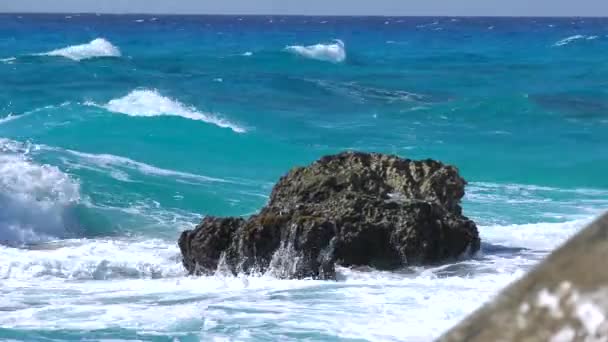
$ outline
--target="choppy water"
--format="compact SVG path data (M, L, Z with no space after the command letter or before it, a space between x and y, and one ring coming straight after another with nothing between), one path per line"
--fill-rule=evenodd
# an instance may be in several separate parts
M303 339L330 341L429 341L523 273L608 205L608 19L381 18L16 15L0 15L0 330L0 339L39 341L72 340L286 341ZM204 215L250 215L263 206L274 182L290 168L345 149L386 152L412 158L435 158L457 165L469 183L464 205L466 214L478 221L483 242L482 253L473 259L435 268L414 268L392 273L340 270L340 281L278 280L262 275L255 277L185 277L175 242L180 231L191 227Z

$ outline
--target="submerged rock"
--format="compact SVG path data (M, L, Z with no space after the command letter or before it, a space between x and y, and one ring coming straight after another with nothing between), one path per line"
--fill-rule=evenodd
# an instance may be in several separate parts
M325 157L307 167L294 169L280 179L272 191L269 202L259 213L247 219L206 217L194 230L183 232L179 240L184 265L191 274L212 274L220 267L233 273L272 272L276 277L331 279L335 277L335 264L346 266L369 266L383 270L392 270L405 266L440 262L478 251L480 244L478 232L474 222L463 216L460 201L464 194L465 180L460 177L456 168L432 160L412 161L394 156L371 153L347 152Z
M440 342L463 341L477 342L488 341L550 341L559 342L582 341L608 341L608 273L605 268L608 257L608 215L607 213L549 256L538 266L521 279L508 287L493 300L466 319L439 339Z

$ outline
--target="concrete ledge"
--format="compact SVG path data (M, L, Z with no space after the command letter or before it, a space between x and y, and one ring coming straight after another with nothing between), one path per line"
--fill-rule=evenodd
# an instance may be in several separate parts
M439 342L465 341L469 342L508 341L516 341L520 342L537 341L565 342L570 341L608 341L608 212L580 232L551 254L540 264L521 279L507 287L491 302L484 306L439 338Z

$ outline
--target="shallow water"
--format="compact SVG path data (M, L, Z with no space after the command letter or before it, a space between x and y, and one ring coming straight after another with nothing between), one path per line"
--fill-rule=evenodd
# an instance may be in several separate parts
M0 306L0 339L36 341L63 340L272 341L277 340L430 341L522 274L608 206L607 86L608 19L218 17L54 15L0 15ZM483 249L475 258L437 267L406 269L396 273L339 269L340 281L278 280L266 275L244 277L186 277L175 241L182 230L190 228L204 215L249 215L262 208L275 181L290 168L345 149L385 152L411 158L434 158L457 165L469 183L463 205L466 214L479 223Z

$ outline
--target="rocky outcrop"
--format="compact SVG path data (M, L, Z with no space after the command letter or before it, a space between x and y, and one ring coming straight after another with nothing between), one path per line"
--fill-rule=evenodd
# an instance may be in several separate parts
M604 267L608 258L608 212L550 255L539 265L520 280L508 287L494 299L441 337L439 342L466 341L474 342L497 341L513 342L542 341L568 342L573 341L608 341L608 273Z
M183 232L179 240L184 265L189 272L195 274L212 274L220 267L234 273L271 272L278 277L331 279L335 277L335 264L346 266L369 266L384 270L392 270L405 266L440 262L478 251L480 244L477 228L473 222L462 215L460 204L466 182L460 177L456 168L431 160L413 161L390 155L347 152L325 157L307 167L293 169L275 185L267 205L260 213L247 219L206 217L194 230Z

